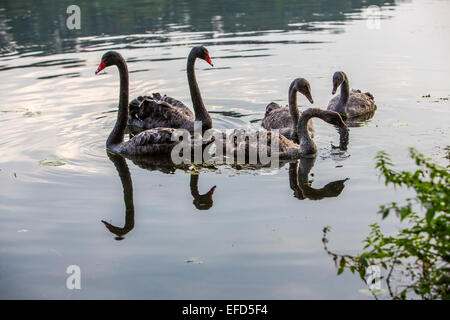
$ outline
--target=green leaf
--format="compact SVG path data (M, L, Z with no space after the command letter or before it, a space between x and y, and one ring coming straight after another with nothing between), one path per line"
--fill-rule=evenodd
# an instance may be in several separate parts
M428 224L430 224L435 214L436 213L432 210L428 210L426 214L426 220Z

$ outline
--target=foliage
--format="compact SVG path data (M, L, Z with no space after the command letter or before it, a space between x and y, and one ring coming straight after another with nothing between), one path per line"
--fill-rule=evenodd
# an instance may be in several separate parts
M386 185L404 186L415 191L415 197L406 199L406 203L401 205L395 202L380 206L379 214L384 218L393 212L408 225L393 235L384 235L377 223L370 225L371 231L364 241L365 245L362 253L355 256L336 254L330 251L327 246L327 234L330 230L329 226L323 229L323 241L325 250L332 256L338 269L338 274L343 273L345 269L349 269L352 273L358 272L362 280L364 280L368 266L375 265L380 266L386 275L383 279L387 286L390 296L395 299L404 299L418 297L425 299L450 299L450 180L449 165L445 168L434 163L427 159L414 148L410 148L410 155L417 165L418 169L414 172L406 171L397 172L392 169L393 165L388 155L382 151L376 155L376 167L384 178ZM376 292L372 292L376 298Z

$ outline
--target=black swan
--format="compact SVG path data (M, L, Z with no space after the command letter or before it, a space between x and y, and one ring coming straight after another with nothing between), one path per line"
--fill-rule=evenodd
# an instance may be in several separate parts
M129 76L126 62L120 54L114 51L109 51L102 56L101 62L96 72L96 74L105 68L114 65L118 67L120 78L120 94L117 121L108 138L106 144L106 148L110 151L120 154L130 156L148 156L169 155L175 145L179 143L178 141L172 141L171 138L176 129L172 128L156 128L143 131L127 141L124 141L124 135L129 115L129 106L128 102L129 94Z
M187 62L187 75L194 113L185 105L181 102L175 99L159 93L155 93L152 97L149 96L139 97L130 102L130 117L128 123L131 127L133 132L138 132L149 129L158 127L175 128L182 128L194 132L194 121L202 121L202 127L203 131L212 128L212 121L203 103L201 95L196 79L194 66L197 58L203 59L212 66L213 66L208 50L202 46L198 46L191 49Z
M339 129L341 144L348 142L348 129L345 123L339 113L332 111L324 110L316 108L310 108L302 112L296 126L296 132L299 138L299 144L292 141L281 135L278 136L278 151L272 149L272 132L268 131L264 132L258 131L256 141L250 142L248 138L241 144L235 140L227 144L231 147L235 157L238 153L240 148L244 148L246 156L249 155L251 150L259 154L259 150L263 147L267 149L267 155L272 156L277 155L282 160L297 159L303 157L311 158L316 156L317 148L309 133L308 124L313 117L317 117L330 124L337 126ZM267 140L262 144L261 139L261 135L267 135Z
M291 140L298 143L298 139L296 135L296 131L294 123L296 123L300 115L297 104L297 92L302 93L313 105L313 100L311 94L311 88L309 82L303 78L298 78L293 80L289 88L288 95L288 107L283 107L272 101L268 106L267 104L265 115L262 121L262 127L268 130L271 129L279 129L282 135ZM312 138L314 131L312 122L309 122L308 129Z
M377 108L376 104L375 104L373 95L368 92L363 94L360 90L352 90L350 93L349 86L349 81L347 76L343 71L334 72L333 79L333 86L332 95L336 93L338 87L341 86L341 91L339 95L331 99L327 108L329 110L339 112L346 119L361 117L366 116L364 120L367 120L367 115L372 116Z

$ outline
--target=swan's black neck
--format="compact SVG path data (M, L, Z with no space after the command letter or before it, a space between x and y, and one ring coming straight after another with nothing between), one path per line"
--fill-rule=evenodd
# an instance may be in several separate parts
M127 124L128 119L129 105L129 78L128 71L126 63L122 57L118 57L116 62L114 63L117 67L119 71L120 79L120 94L118 112L117 120L114 127L109 136L107 140L106 146L108 147L122 143L124 140L124 135Z
M203 130L212 129L212 120L209 115L204 105L198 85L196 80L195 71L195 61L197 57L195 50L191 50L191 51L188 57L187 66L187 74L190 92L194 110L195 116L195 121L202 121L202 126Z
M346 107L348 103L349 99L349 93L350 95L349 88L349 82L347 77L345 73L342 72L342 73L344 80L341 85L340 94L340 98L336 107L334 111L338 112L342 114L346 114Z
M288 97L289 109L292 119L293 123L293 132L294 138L293 136L293 141L297 143L299 142L299 139L296 133L296 129L297 125L300 115L298 108L297 101L297 91L295 87L295 81L293 81L290 86L289 89Z

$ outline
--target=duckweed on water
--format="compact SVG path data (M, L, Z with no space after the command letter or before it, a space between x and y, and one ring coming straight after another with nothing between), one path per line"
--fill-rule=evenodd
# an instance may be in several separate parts
M39 164L45 166L62 166L68 164L62 159L45 159L40 161L39 160Z
M396 122L391 125L394 127L401 127L408 126L408 124L404 122Z
M30 111L26 111L28 112L24 113L24 116L30 117L38 115L41 115L41 111L34 112Z
M195 264L203 264L203 261L200 260L196 258L189 258L191 259L187 259L186 262L186 263Z

